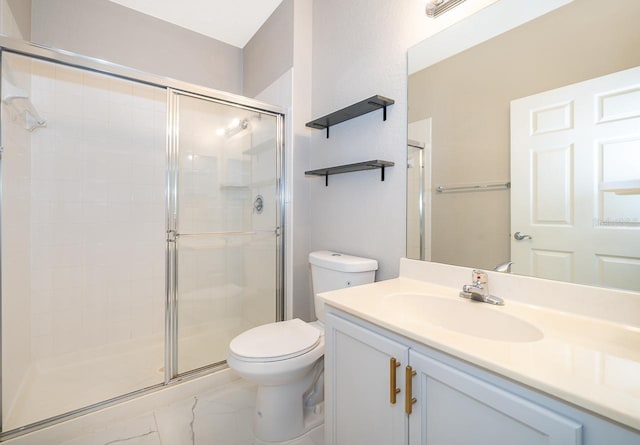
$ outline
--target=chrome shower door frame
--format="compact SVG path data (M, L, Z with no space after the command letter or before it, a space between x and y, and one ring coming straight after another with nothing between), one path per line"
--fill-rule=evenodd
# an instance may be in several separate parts
M275 320L284 320L284 199L285 195L284 148L284 112L281 108L241 96L144 72L98 59L75 54L64 50L53 49L23 41L0 36L0 63L4 53L13 54L115 77L164 89L167 95L166 153L167 159L166 184L166 236L165 261L166 265L165 282L165 348L164 355L165 367L164 382L104 401L7 431L2 430L2 318L2 256L0 255L0 442L37 430L159 390L186 380L214 372L227 365L216 364L178 375L177 370L176 330L177 312L176 292L177 286L175 271L176 264L175 231L175 215L177 192L175 179L177 164L176 153L173 147L177 130L170 125L176 121L175 97L176 93L193 96L223 104L239 107L274 116L277 120L276 151L276 195L277 199L276 258L276 309ZM0 130L0 181L2 177L2 143ZM2 208L2 191L0 186L0 211ZM0 253L3 245L0 238ZM0 216L0 229L3 222Z

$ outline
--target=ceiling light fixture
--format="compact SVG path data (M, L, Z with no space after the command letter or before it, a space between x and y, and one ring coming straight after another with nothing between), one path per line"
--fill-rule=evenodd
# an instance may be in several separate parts
M451 9L466 0L430 0L426 7L426 14L428 17L435 18Z

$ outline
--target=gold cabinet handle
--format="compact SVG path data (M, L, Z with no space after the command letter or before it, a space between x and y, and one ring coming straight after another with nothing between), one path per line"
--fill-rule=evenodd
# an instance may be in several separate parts
M396 383L396 370L401 364L393 356L390 360L390 403L395 405L396 401L396 395L400 392L400 388L397 388Z
M406 366L405 373L405 380L406 380L405 384L406 388L405 401L405 413L409 416L412 412L412 405L416 403L417 399L412 396L412 378L416 375L416 371L413 370L411 366Z

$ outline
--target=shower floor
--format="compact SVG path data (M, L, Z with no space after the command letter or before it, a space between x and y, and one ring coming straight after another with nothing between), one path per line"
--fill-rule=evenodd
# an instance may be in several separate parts
M162 383L164 379L164 336L157 336L96 349L72 353L50 360L34 363L23 380L19 396L3 422L3 429L7 431L142 389ZM226 358L228 345L235 332L240 332L250 327L248 322L236 319L228 321L224 327L219 323L199 327L180 337L179 366L182 371L202 367L203 356Z

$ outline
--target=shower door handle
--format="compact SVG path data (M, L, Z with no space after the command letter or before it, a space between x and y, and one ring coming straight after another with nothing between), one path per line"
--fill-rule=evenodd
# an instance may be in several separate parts
M241 232L205 232L183 233L175 233L175 238L188 237L215 237L238 236L249 236L257 234L253 231L245 231Z

